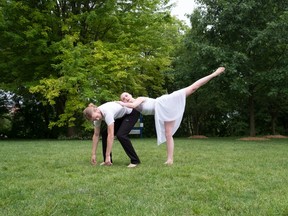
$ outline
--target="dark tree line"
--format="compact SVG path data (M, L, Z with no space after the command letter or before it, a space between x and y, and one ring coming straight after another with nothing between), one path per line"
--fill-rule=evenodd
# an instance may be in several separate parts
M82 117L82 110L90 101L99 104L112 100L117 100L121 92L128 91L136 95L144 95L156 97L166 92L170 92L188 85L211 72L221 65L226 67L226 73L218 78L208 83L187 99L185 115L178 135L203 134L213 136L272 134L287 134L288 92L287 52L288 16L286 1L214 1L198 0L200 7L190 15L192 28L187 27L170 14L171 5L165 0L139 0L135 1L115 0L63 0L59 1L1 0L0 5L0 72L1 78L0 87L1 91L0 108L0 134L7 134L11 137L42 138L56 138L62 135L83 137L91 127ZM147 117L145 124L145 136L155 136L153 118ZM11 112L12 106L17 112Z

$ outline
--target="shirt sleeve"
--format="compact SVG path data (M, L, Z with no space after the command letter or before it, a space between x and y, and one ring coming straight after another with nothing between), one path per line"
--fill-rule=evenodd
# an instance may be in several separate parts
M107 113L105 117L105 121L107 125L108 126L112 124L112 122L113 124L115 120L114 119L114 115L110 113Z

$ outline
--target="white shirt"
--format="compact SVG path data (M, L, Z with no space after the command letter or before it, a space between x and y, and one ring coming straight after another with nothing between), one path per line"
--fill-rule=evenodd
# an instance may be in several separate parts
M105 121L108 126L115 122L115 119L118 119L122 117L127 114L130 114L132 111L132 109L125 107L122 106L116 102L108 102L99 106L98 109L101 111L103 118L102 120L95 121L94 120L93 125L96 127L100 127L102 121L103 119Z

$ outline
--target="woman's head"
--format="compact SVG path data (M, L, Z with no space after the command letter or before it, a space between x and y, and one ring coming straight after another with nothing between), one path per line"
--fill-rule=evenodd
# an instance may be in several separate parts
M120 100L125 103L132 102L133 97L132 96L132 95L127 92L123 92L120 96Z

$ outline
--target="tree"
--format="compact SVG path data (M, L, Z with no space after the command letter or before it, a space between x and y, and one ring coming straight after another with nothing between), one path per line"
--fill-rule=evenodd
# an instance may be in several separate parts
M122 91L129 90L138 93L156 95L162 92L165 79L164 72L169 68L171 52L178 39L180 24L170 16L168 2L164 0L135 1L131 2L111 0L107 1L86 1L81 0L45 1L40 2L20 0L11 1L2 1L1 10L2 17L1 22L1 51L0 70L5 82L1 84L2 89L10 90L21 96L22 91L31 93L31 98L37 98L43 105L50 106L55 113L56 119L50 119L50 128L55 126L73 128L85 105L90 101L100 104L108 100L115 100Z
M9 93L7 93L2 90L0 90L0 139L6 136L8 136L7 135L11 129L11 118L9 114L9 107L12 108L12 107L9 101Z
M288 77L288 40L287 36L288 32L288 12L286 11L274 20L268 23L266 28L260 32L251 44L251 46L259 55L259 59L257 59L257 63L262 70L260 76L257 78L262 82L259 86L259 93L258 102L261 106L270 116L270 131L267 132L274 135L278 133L276 129L277 121L279 121L279 116L287 114L288 109L288 105L287 101L288 97L288 87L286 81ZM266 101L262 99L266 97Z
M287 96L287 86L279 79L287 78L287 34L287 2L279 0L261 2L252 0L248 1L223 1L199 0L198 3L202 6L191 15L192 30L186 36L186 50L193 51L193 59L185 58L190 60L185 67L189 66L197 71L204 71L201 67L214 68L218 64L226 65L227 73L221 90L225 95L226 102L229 104L229 110L226 109L226 123L234 114L249 115L250 135L255 136L257 132L255 122L255 111L265 100L267 108L271 102L276 107L286 107L281 105ZM268 100L275 92L273 100Z

